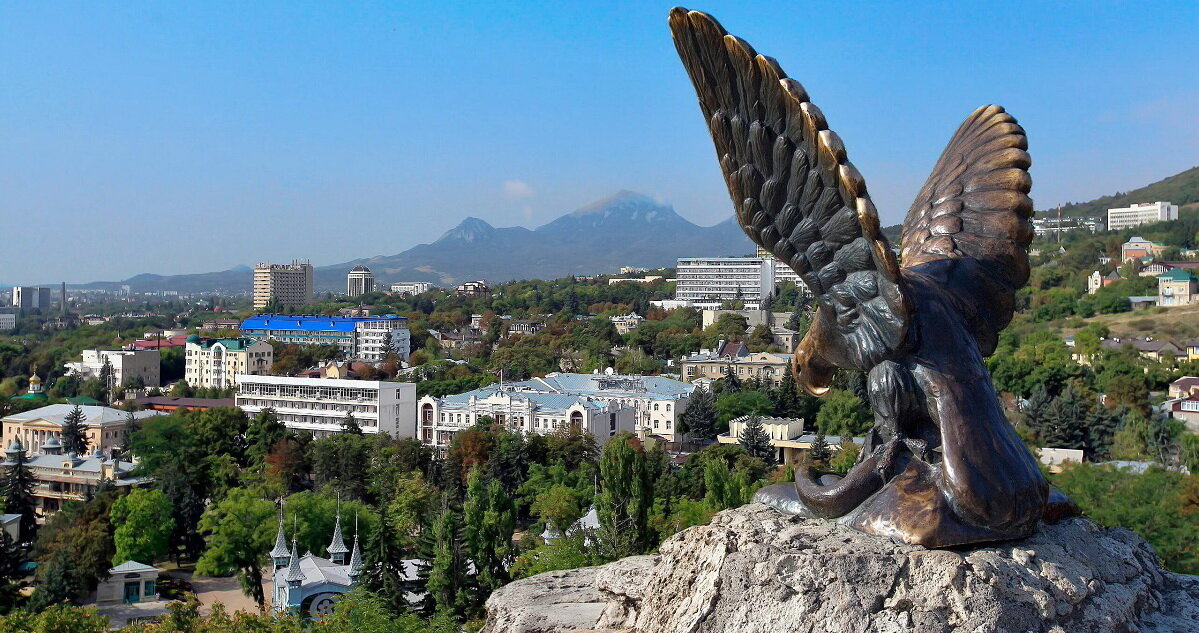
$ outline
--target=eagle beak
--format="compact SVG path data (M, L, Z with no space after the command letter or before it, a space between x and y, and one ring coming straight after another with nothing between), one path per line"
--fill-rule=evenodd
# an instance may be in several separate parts
M817 397L825 395L830 389L836 367L827 361L809 346L809 339L805 338L796 349L792 361L792 370L798 384L809 393Z

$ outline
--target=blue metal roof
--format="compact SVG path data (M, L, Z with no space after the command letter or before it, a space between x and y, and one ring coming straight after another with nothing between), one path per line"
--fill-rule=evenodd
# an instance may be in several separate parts
M244 330L282 330L305 331L328 331L353 332L358 322L402 319L406 318L396 315L349 316L315 315L280 315L262 314L249 317L242 322L240 328Z

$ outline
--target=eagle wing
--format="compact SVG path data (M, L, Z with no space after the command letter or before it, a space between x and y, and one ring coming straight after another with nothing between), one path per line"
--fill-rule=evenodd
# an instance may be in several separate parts
M998 105L986 105L970 114L954 134L908 213L902 229L901 260L905 270L935 277L941 286L956 296L958 308L966 317L984 356L994 351L999 332L1009 323L1014 312L1015 292L1026 283L1030 273L1027 248L1033 236L1029 221L1033 211L1028 170L1031 163L1025 133L1014 117Z
M821 303L815 322L798 351L820 356L820 365L869 369L897 349L905 338L909 311L900 280L898 263L879 227L876 209L868 196L863 178L847 159L844 146L798 82L788 77L773 59L757 54L747 42L728 34L716 20L706 14L675 7L669 19L676 47L698 95L701 109L708 124L739 223L750 238L795 271Z

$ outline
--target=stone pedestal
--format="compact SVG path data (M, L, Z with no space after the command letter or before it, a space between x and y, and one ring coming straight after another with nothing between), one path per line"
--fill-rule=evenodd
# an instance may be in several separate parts
M1199 577L1163 572L1151 548L1135 534L1121 528L1102 528L1082 517L1043 527L1033 538L987 547L955 550L930 550L862 534L831 522L787 517L759 503L719 513L709 525L693 527L664 542L658 555L627 558L609 565L543 574L504 586L489 598L487 631L494 633L621 631L633 633L938 632L1199 632Z

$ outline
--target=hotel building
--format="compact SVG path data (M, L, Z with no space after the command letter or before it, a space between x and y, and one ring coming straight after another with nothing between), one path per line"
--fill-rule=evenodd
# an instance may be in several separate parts
M263 375L268 373L273 363L273 347L268 343L247 337L202 339L197 335L190 335L185 346L185 380L191 387L226 388L236 386L237 376L244 374Z
M346 359L373 361L383 361L387 339L400 359L407 359L410 352L410 334L407 318L395 315L355 316L260 314L248 318L241 323L241 331L246 335L258 338L302 345L336 345Z
M287 264L276 264L260 263L255 266L253 280L253 305L255 309L262 309L270 304L275 299L281 307L304 305L311 302L313 297L313 267L306 261L297 261Z
M1135 227L1144 224L1178 219L1178 206L1164 201L1149 203L1136 203L1128 207L1108 209L1107 230L1116 231Z
M416 383L252 375L239 375L236 404L252 416L267 408L274 409L281 422L291 429L309 431L319 438L341 431L346 414L351 412L364 433L389 433L393 438L414 437L416 433Z

